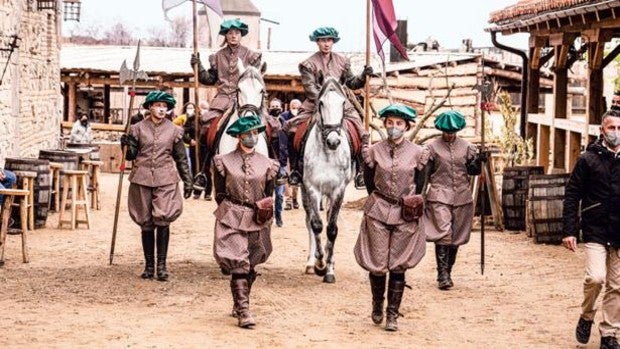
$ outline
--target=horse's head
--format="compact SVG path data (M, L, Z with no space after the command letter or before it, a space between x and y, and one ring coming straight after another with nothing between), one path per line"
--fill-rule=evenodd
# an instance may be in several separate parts
M237 64L239 75L237 90L237 101L239 109L239 116L243 116L250 113L254 114L259 113L263 103L265 91L265 84L260 71L252 66L245 67L240 59L238 59Z
M341 84L334 77L329 77L324 80L318 98L318 123L323 141L330 150L335 150L340 145L343 133L343 121L346 96Z

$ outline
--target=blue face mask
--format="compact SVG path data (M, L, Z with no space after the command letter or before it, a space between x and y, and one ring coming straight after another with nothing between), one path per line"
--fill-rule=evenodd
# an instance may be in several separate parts
M254 148L258 142L258 135L254 135L251 134L244 136L241 139L241 143L246 147L250 148Z

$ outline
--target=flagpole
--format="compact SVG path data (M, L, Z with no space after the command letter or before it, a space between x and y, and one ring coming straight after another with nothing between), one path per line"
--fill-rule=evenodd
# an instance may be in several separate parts
M194 73L194 86L195 118L195 158L194 160L196 165L194 166L195 170L195 175L199 172L200 166L200 143L198 137L200 130L199 121L200 117L199 96L198 66L197 62L193 67ZM197 7L196 0L192 0L193 12L193 49L194 55L197 55L198 51Z
M366 33L366 43L365 62L366 66L370 66L370 38L371 16L371 0L367 0L367 4ZM369 110L370 82L370 77L367 77L364 88L365 93L364 102L364 127L366 131L368 131L370 122L369 117Z

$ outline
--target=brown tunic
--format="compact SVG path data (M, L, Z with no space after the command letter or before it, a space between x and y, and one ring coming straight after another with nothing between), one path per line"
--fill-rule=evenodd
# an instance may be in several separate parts
M321 87L319 83L319 77L333 77L341 81L349 82L347 86L353 89L360 88L359 79L351 79L350 63L349 59L337 53L331 53L329 60L324 60L322 52L316 52L306 60L299 64L299 69L306 98L301 106L299 114L287 122L287 130L293 129L300 123L311 117L315 110L316 99L318 98ZM345 103L345 117L353 121L361 136L364 132L363 126L361 122L361 118L349 100L347 99Z
M154 124L150 118L131 126L130 134L138 140L139 146L139 151L132 168L129 178L130 184L128 196L128 209L131 219L144 229L150 229L156 226L166 226L178 218L182 212L182 196L178 184L180 179L177 167L177 161L184 162L187 167L187 157L175 160L173 156L173 147L176 142L182 142L183 130L165 118L160 124Z
M253 51L244 46L240 45L235 48L228 46L225 47L209 57L210 66L217 71L217 82L215 82L217 89L217 93L211 102L209 111L201 121L205 123L220 115L234 104L236 100L236 91L239 79L239 73L237 63L240 58L244 66L250 65L259 68L261 63L261 53Z
M428 144L429 157L433 164L430 177L427 198L427 202L423 219L424 230L428 241L436 242L440 244L451 245L462 245L469 241L473 216L473 199L466 167L466 162L475 156L477 150L475 146L459 137L452 142L447 142L440 138Z
M254 212L252 208L234 203L227 199L223 200L214 213L216 219L214 235L214 257L223 270L233 273L246 273L256 265L266 261L272 250L270 235L272 220L262 225L257 224L253 219ZM232 153L215 156L213 161L214 167L220 176L225 178L226 195L249 204L252 204L265 196L265 190L268 182L274 180L279 168L279 163L256 152L247 154L238 149Z
M396 198L415 193L415 169L421 169L426 164L428 152L424 152L422 147L405 140L398 145L394 145L388 141L383 141L372 146L364 145L362 152L366 165L375 170L374 182L376 189L369 197L364 206L364 215L354 253L359 265L370 272L376 274L383 274L389 271L396 272L402 272L417 265L425 253L425 238L423 232L418 230L418 222L405 222L401 216L401 206L387 201L375 193L378 191L388 196Z

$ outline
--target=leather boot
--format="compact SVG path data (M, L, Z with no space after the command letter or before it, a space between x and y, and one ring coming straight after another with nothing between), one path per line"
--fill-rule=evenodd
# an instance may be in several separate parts
M448 258L449 252L449 246L445 245L441 245L435 244L435 254L437 266L438 278L437 276L438 288L441 290L446 290L451 287L451 283L449 271L448 272L449 266Z
M398 331L397 318L400 316L399 311L400 306L405 286L405 281L396 281L390 278L387 296L388 304L386 310L386 331Z
M248 283L248 297L251 293L252 286L258 275L258 273L253 269L251 269L247 277ZM231 316L237 318L238 318L239 311L236 307L236 302L233 306L233 311L232 309ZM233 299L234 297L234 291L233 293ZM249 303L249 297L248 299L248 305Z
M291 185L301 185L303 179L302 172L303 166L303 162L298 155L297 151L290 147L289 150L289 155L291 166L291 172L288 177L288 183ZM303 155L300 157L303 158Z
M448 256L448 271L449 287L453 287L455 285L454 284L451 278L451 273L456 260L456 258L458 251L458 246L451 245L450 247L449 245Z
M153 279L154 275L155 262L154 257L155 243L154 232L152 231L143 230L141 234L142 240L142 245L144 254L145 262L145 267L144 272L140 275L144 279Z
M240 278L234 279L234 277L231 281L231 290L233 295L234 307L237 311L238 315L238 326L244 328L249 328L255 325L255 322L250 312L249 307L249 294L250 292L248 278Z
M158 226L157 229L157 280L162 281L167 281L169 276L166 267L166 262L169 240L169 226Z
M374 275L369 272L369 276L372 294L372 312L371 316L373 323L377 324L381 324L384 316L383 311L385 290L386 284L386 275Z

